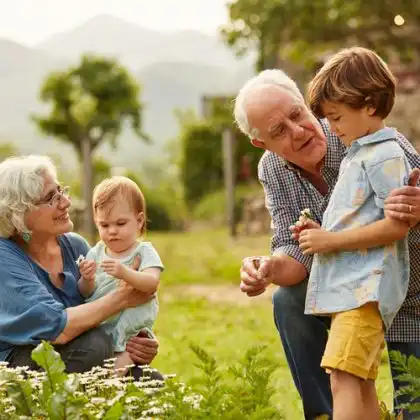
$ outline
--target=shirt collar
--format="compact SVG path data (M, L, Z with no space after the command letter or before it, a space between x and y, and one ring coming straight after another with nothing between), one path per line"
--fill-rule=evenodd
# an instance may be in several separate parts
M351 144L350 149L356 146L362 147L362 146L376 143L397 138L397 129L390 127L386 127L379 130L372 134L369 134L360 138L356 140Z

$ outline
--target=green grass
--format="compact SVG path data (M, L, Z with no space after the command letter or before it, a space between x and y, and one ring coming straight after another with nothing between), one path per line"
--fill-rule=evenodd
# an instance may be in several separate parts
M239 271L242 258L252 255L266 255L269 251L269 239L265 237L241 237L232 240L223 229L216 230L205 230L182 233L158 233L150 232L146 239L152 242L158 251L165 266L165 271L162 277L162 286L169 285L192 284L219 284L223 283L238 284Z
M172 293L170 288L166 288L161 297L161 307L155 331L160 341L160 351L154 366L165 373L175 373L181 382L188 382L198 374L195 357L189 347L189 343L194 343L203 348L217 359L222 366L230 365L241 358L247 349L254 345L265 345L269 354L278 361L278 368L273 377L276 390L275 403L282 409L286 419L299 419L303 418L299 396L295 389L273 321L271 303L269 299L254 301L247 305L236 305L232 303L218 303L194 296L187 297L177 292ZM391 408L391 399L392 385L389 378L387 360L384 356L380 372L380 378L378 382L379 397L386 402L387 406Z
M155 330L160 341L160 351L154 366L166 373L175 373L181 381L189 382L198 372L195 366L196 359L189 347L190 342L199 345L216 358L222 366L230 365L242 357L247 349L255 345L266 345L271 356L278 360L278 369L274 375L275 386L277 390L275 397L276 402L285 414L286 419L302 419L302 414L300 400L292 380L272 317L272 306L269 298L249 299L237 292L241 259L247 256L267 254L269 246L269 237L244 237L234 240L230 239L223 230L214 231L204 230L197 232L166 234L150 234L147 239L152 241L159 252L166 267L166 271L162 279L160 294L160 312ZM387 355L385 353L377 385L379 396L390 408L392 399L392 384L390 380Z

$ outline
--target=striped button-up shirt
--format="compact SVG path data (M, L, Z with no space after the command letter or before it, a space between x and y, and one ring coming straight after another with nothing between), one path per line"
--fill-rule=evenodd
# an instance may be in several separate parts
M271 243L271 250L273 254L282 253L288 255L304 265L310 274L313 256L301 254L298 242L292 239L289 227L295 223L299 218L301 211L306 208L310 208L313 218L322 225L323 214L326 209L333 189L337 181L341 162L348 151L338 138L330 132L326 121L321 121L322 128L327 139L327 152L322 170L322 175L328 186L328 193L324 196L305 178L297 167L271 152L265 152L260 161L258 169L258 176L264 188L267 207L271 215L274 232ZM420 231L411 229L408 237L410 260L410 281L406 298L392 325L387 334L387 340L398 342L420 342ZM397 135L397 141L404 151L412 168L420 167L420 156L403 135Z

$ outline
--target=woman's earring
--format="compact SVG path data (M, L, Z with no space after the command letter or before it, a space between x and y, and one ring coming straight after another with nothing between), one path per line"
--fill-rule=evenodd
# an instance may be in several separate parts
M32 237L31 233L27 232L24 232L22 235L22 239L27 243L29 243Z

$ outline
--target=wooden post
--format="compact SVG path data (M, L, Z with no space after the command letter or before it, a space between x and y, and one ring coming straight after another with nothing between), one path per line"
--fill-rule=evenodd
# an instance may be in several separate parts
M83 225L84 235L86 235L89 242L90 242L92 246L95 242L95 228L93 220L92 207L93 176L92 159L91 145L90 140L88 136L84 136L82 142L82 160L83 158L82 167L82 175L84 207L84 223Z
M223 149L224 173L224 177L226 196L226 207L227 221L229 232L232 237L236 236L235 203L235 176L236 172L235 167L235 140L233 131L229 128L225 128L222 135Z

